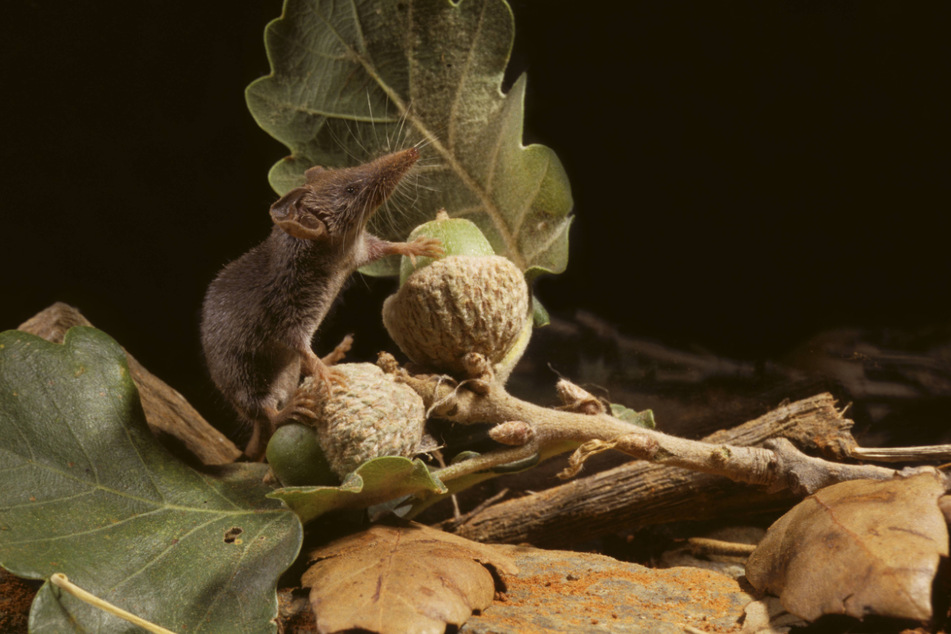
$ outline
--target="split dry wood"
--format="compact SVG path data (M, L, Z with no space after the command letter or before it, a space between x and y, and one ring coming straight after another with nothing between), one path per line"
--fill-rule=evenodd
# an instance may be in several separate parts
M204 464L210 465L231 463L242 454L237 447L209 423L176 391L146 369L127 352L131 375L139 390L148 425L156 435L170 435L179 441ZM41 337L55 343L62 343L66 331L73 326L93 326L76 308L63 303L57 302L20 325L18 329Z
M863 447L855 447L850 452L850 456L858 460L864 460L878 462L911 462L934 461L951 461L951 445L936 445L932 446L898 447L867 448Z

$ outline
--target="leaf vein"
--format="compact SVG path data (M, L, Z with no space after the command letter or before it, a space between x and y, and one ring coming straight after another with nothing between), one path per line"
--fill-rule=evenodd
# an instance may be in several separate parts
M75 538L81 536L94 535L109 530L127 523L133 520L144 517L164 510L160 508L142 513L138 513L112 523L94 528L88 530L53 536L49 536L33 539L3 542L3 546L19 546L33 544L38 544L61 541Z
M274 37L290 44L290 46L306 51L316 57L333 61L338 61L346 59L346 56L340 55L333 55L316 48L302 45L300 40L287 36L279 30L276 29L270 34Z
M289 101L268 95L257 97L262 101L272 105L280 106L286 110L293 111L304 114L360 123L396 123L399 119L395 117L388 117L384 119L374 118L371 116L320 110L319 109L304 107L298 103Z
M111 593L141 574L157 563L192 534L221 519L220 517L216 517L194 527L182 536L170 541L168 545L149 559L145 560L145 564L131 574L120 580L105 592Z
M88 490L77 494L64 497L30 501L20 504L15 504L10 506L0 507L0 511L6 512L22 508L42 507L48 504L60 503L93 494L95 490Z
M468 48L464 65L464 70L460 74L460 79L455 88L450 107L449 123L447 133L447 141L450 146L453 146L455 142L456 123L458 119L457 110L462 101L462 89L472 64L473 52L481 35L485 17L486 6L486 2L483 1L478 23L472 39L473 44Z
M233 565L231 572L229 576L229 581L233 581L243 561L245 560L250 548L261 534L265 533L274 522L280 521L281 517L277 517L263 525L253 538L248 538L244 549ZM208 622L208 617L211 613L214 606L225 594L225 590L233 587L233 583L228 583L221 586L221 591L217 593L212 601L210 601L205 613L197 621L196 625ZM239 601L238 605L241 605Z
M557 230L551 232L546 240L540 243L538 248L533 250L530 254L530 259L533 260L539 255L547 251L556 242L562 238L565 230L570 222L570 217L563 220L558 226Z
M518 245L509 231L500 210L488 194L459 162L453 153L432 133L421 119L409 110L406 103L396 92L376 71L370 62L355 51L323 17L318 14L318 16L364 68L371 78L384 92L396 107L402 117L411 122L424 138L430 140L432 146L447 162L463 183L466 188L475 193L482 203L485 211L492 221L503 240L508 257L520 268L525 269L525 262L518 250Z
M546 156L546 161L544 169L540 170L540 175L535 184L533 190L530 195L526 197L525 203L524 203L516 216L516 221L513 228L513 234L517 239L533 205L541 190L551 165L551 160L550 156ZM525 147L520 150L525 152Z
M125 424L120 424L126 439L131 450L142 467L142 471L147 479L153 491L162 503L166 502L165 495L156 481L153 471L143 457L141 450L131 433L130 428ZM124 417L118 407L119 401L113 399L113 409L118 421L130 421L135 420L139 416L129 417L127 412ZM142 423L144 426L144 413L140 408L137 414L141 414Z

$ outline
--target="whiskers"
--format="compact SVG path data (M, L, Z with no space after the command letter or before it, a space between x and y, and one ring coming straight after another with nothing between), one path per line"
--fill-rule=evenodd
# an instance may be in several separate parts
M404 240L411 228L434 217L437 209L444 205L436 176L445 168L445 162L433 146L445 131L445 125L436 131L417 120L412 103L404 107L399 107L381 94L367 90L365 111L353 117L327 120L326 135L336 147L336 151L330 150L328 154L339 158L341 164L324 167L343 167L364 164L386 154L415 147L421 156L369 220L370 232L386 239Z

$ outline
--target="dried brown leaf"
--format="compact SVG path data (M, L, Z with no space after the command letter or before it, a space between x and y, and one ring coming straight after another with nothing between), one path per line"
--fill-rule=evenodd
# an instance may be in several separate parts
M337 540L311 553L312 567L302 576L302 585L311 588L310 598L316 617L318 631L327 633L359 628L381 634L411 632L443 633L447 623L462 625L474 610L482 610L492 603L495 592L495 583L492 575L483 564L492 566L500 572L513 575L519 572L512 560L489 545L481 544L417 524L412 523L401 526L377 525L363 532Z
M939 507L944 515L947 522L951 525L951 495L946 495L939 499Z
M800 617L790 614L782 605L778 597L766 596L759 600L751 602L744 608L744 618L741 634L786 634L794 628L808 625Z
M869 615L925 620L932 616L931 591L940 556L948 556L948 528L937 502L946 490L943 479L935 473L923 473L912 477L887 481L854 480L827 487L810 496L773 524L745 567L747 578L757 589L779 595L787 610L810 621L824 614L845 614L860 618Z

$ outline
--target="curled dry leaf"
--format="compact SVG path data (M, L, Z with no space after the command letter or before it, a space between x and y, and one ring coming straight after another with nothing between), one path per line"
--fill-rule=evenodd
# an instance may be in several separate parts
M948 524L951 524L951 495L946 495L939 499L939 507L943 513Z
M775 597L767 596L761 599L751 602L744 608L744 619L741 634L785 634L789 632L795 627L802 627L808 624L799 617L791 614L782 606L780 599Z
M313 564L302 577L302 586L311 588L310 596L319 632L336 632L354 629L362 629L381 634L411 632L443 633L447 623L459 625L465 622L474 610L482 610L492 603L496 582L483 564L490 565L500 572L514 576L518 571L513 561L490 546L474 542L414 523L400 526L377 525L366 531L337 540L311 553Z
M931 590L940 557L948 555L948 528L937 501L945 493L945 481L936 473L922 473L912 477L887 481L854 480L827 487L806 499L772 525L764 539L747 562L746 575L755 588L781 596L782 604L791 612L811 621L824 614L845 614L859 618L869 615L925 620L932 616Z

